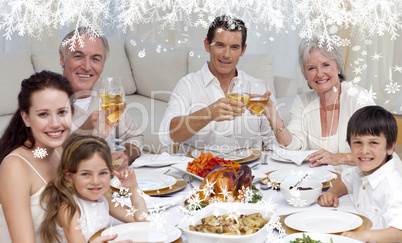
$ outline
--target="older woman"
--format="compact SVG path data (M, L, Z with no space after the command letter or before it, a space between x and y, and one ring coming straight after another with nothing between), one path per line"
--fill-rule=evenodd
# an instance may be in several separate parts
M351 158L350 149L346 141L346 130L348 121L354 112L360 108L369 105L374 105L375 103L366 90L358 86L345 82L345 77L343 73L343 59L341 51L339 47L335 46L330 51L326 48L319 48L318 39L314 38L313 40L307 41L302 41L299 47L299 63L301 70L309 85L312 91L297 96L291 109L291 120L287 127L280 118L272 102L269 102L265 114L268 119L278 141L289 150L319 150L311 154L306 159L312 163L312 167L323 164L342 165L340 164L354 165Z

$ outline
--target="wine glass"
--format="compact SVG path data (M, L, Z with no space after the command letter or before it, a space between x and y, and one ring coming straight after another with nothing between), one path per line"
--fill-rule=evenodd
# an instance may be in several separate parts
M242 102L242 107L244 107L248 104L250 96L249 95L249 82L245 80L242 80L235 78L231 81L228 91L228 98L234 100ZM241 130L239 133L238 128L238 124L239 120L237 120L242 118L240 117L236 117L234 121L234 131L232 136L235 138L242 138L241 134Z
M125 94L121 82L120 77L105 77L101 79L101 84L99 89L99 93L101 108L104 113L109 108L109 114L107 117L107 119L114 129L114 131L111 131L106 139L110 147L112 153L115 152L120 152L125 150L125 147L115 144L121 142L121 139L116 139L115 136L117 132L118 121L124 112L126 105Z
M263 81L252 81L254 82L250 82L250 96L249 100L248 107L258 118L258 135L252 138L253 139L265 140L268 138L261 135L261 125L262 127L261 115L264 111L264 110L268 103L269 99L268 93L268 89L266 83Z

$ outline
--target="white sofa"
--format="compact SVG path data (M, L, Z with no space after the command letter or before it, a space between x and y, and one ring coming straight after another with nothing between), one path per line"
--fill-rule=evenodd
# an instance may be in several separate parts
M205 61L209 59L209 54L202 48L174 47L157 44L135 35L129 35L124 41L119 37L108 38L110 46L110 54L107 60L102 76L119 75L122 79L127 98L127 111L140 127L144 137L144 146L142 150L152 152L171 151L169 147L164 147L160 144L158 136L159 126L171 92L178 80L189 73L199 70ZM1 81L0 98L2 106L0 110L0 134L4 130L17 107L17 98L20 88L20 82L35 72L46 70L62 73L62 69L59 63L59 55L57 50L38 50L31 53L7 53L0 56L0 65ZM277 98L278 108L287 124L289 117L289 109L297 92L297 83L293 80L273 76L273 58L268 55L249 55L245 54L240 60L238 67L253 76L265 80Z

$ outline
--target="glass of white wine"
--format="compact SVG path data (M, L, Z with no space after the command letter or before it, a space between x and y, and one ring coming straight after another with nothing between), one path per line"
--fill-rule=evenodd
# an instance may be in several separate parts
M254 82L250 82L250 96L248 105L248 109L258 117L258 135L252 138L254 139L258 139L263 140L267 139L267 137L262 136L261 129L262 124L261 121L261 115L264 111L264 110L268 103L269 99L267 86L265 82L261 81L252 81Z
M250 86L249 85L249 81L237 79L238 78L234 78L231 82L228 91L228 98L234 100L242 102L242 107L244 107L248 104L250 96L249 95L249 90ZM242 138L241 134L241 130L239 133L238 128L238 124L240 118L241 121L241 117L237 117L234 121L234 131L232 136L235 138Z
M125 150L125 147L117 144L123 140L114 138L117 131L118 121L123 114L126 107L125 93L124 92L120 77L105 77L101 79L101 84L99 90L99 95L101 108L104 113L109 108L109 115L106 117L110 124L114 127L115 131L111 131L106 139L110 147L112 153L115 152L120 152Z

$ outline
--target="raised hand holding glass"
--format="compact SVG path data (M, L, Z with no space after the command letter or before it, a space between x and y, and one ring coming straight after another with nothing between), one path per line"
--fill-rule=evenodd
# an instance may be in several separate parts
M104 113L108 108L109 114L107 117L107 119L112 126L115 127L115 131L116 131L119 119L123 114L126 107L125 94L121 82L120 77L103 77L99 90L99 95L101 108ZM109 144L112 152L120 152L125 150L125 147L115 144L122 141L119 139L115 139L114 134L116 133L110 132L108 137L105 139Z

